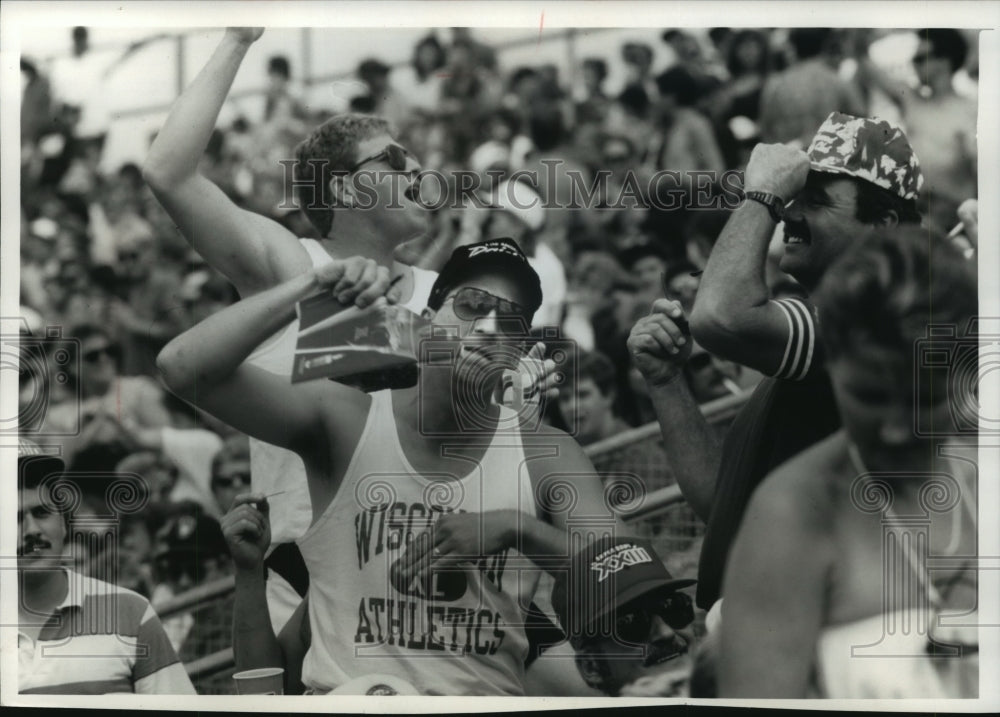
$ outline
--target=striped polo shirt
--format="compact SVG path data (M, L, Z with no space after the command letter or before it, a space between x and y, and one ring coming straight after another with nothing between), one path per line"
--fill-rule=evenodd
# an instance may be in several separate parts
M95 694L118 693L167 694L195 694L194 688L166 635L159 619L146 599L132 591L67 570L68 595L47 619L35 640L20 629L18 635L19 659L19 694Z

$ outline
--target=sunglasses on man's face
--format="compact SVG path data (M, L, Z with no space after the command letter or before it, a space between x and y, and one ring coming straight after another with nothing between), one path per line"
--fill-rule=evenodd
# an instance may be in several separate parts
M389 144L379 152L369 156L359 161L350 168L350 172L354 172L367 163L375 162L385 160L391 169L395 171L405 171L407 164L408 150L396 144Z
M527 319L527 313L524 308L515 302L501 298L482 290L471 287L464 287L444 301L447 302L451 300L454 312L459 319L470 321L486 317L495 311L498 318L520 318Z
M648 640L654 616L660 616L669 627L675 630L683 629L692 623L694 619L693 601L686 593L675 592L656 602L622 606L618 611L615 626L615 636L629 643L643 643Z

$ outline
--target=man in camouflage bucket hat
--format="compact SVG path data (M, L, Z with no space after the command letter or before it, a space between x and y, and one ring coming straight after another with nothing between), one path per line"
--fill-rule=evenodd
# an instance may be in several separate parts
M708 524L699 567L698 605L706 610L720 597L726 560L747 504L756 486L774 467L839 428L840 422L815 329L814 309L807 296L836 257L855 242L863 242L880 227L920 221L915 200L921 185L920 167L902 131L887 122L833 112L819 130L807 151L781 144L756 145L745 170L745 201L735 210L723 230L708 260L689 323L693 338L713 355L749 366L766 374L734 421L719 452L705 440L701 414L693 409L680 416L670 406L682 405L667 386L657 385L657 376L671 374L656 368L678 361L663 339L661 352L630 343L633 351L643 353L645 372L658 416L673 416L672 424L684 430L662 430L668 452L700 450L705 460L681 462L675 473L687 500ZM782 220L784 244L779 266L802 286L801 296L771 299L765 270L770 242ZM706 470L687 471L685 465L702 465Z
M906 200L916 199L923 184L923 179L917 158L901 129L885 120L861 118L835 112L830 115L816 133L807 151L812 171L852 176L888 190Z

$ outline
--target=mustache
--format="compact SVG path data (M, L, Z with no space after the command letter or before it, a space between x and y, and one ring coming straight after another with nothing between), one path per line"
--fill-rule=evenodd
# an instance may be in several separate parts
M53 546L47 539L37 536L28 536L24 538L22 545L18 547L18 557L30 554L40 549L49 549Z
M785 221L784 234L786 238L790 236L801 238L807 241L811 241L811 234L808 226L803 220L792 220L786 219Z

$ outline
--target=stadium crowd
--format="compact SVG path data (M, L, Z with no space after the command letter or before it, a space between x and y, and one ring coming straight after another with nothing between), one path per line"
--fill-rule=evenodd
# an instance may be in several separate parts
M545 402L544 423L571 432L583 447L659 420L664 439L638 458L596 461L599 476L615 476L637 465L657 465L656 473L635 472L646 493L679 483L695 519L710 525L699 581L699 608L712 608L752 485L738 507L714 504L690 473L726 475L724 466L756 461L730 445L724 428L702 432L657 379L664 363L683 378L692 409L724 396L741 396L811 365L775 360L716 315L735 306L720 285L739 292L745 285L720 262L755 264L760 289L789 320L820 285L779 267L785 247L774 226L739 225L746 236L759 233L754 257L735 251L731 177L752 165L791 174L791 158L754 156L758 143L805 151L832 113L893 120L918 158L924 191L915 178L893 178L888 188L907 198L929 231L945 234L963 218L969 236L974 221L960 205L976 195L976 96L955 90L957 73L972 83L976 75L975 45L957 30L920 31L909 75L876 64L868 49L890 31L807 29L664 30L661 39L674 61L654 75L652 47L631 41L619 48L628 78L616 95L605 90L610 58L584 57L570 84L553 65L506 67L481 33L456 28L429 34L414 47L412 63L391 68L374 56L360 63L356 76L368 90L350 102L350 112L385 117L399 146L447 181L437 186L448 198L429 209L428 229L390 249L393 260L419 269L441 273L456 248L509 236L543 287L531 329L541 341L551 326L579 349L556 401ZM264 556L234 548L233 514L257 525L263 513L242 495L251 490L252 423L214 418L208 383L162 385L156 359L167 346L248 295L267 296L284 274L248 292L224 265L196 250L182 234L162 175L130 163L109 174L98 170L107 127L87 108L93 99L71 92L73 68L53 73L22 58L20 295L22 323L20 430L25 438L61 445L61 457L83 492L73 517L105 515L108 485L122 475L139 477L149 498L142 510L122 516L115 551L108 546L73 551L77 573L115 582L159 606L182 593L232 574L260 571ZM690 663L668 683L640 673L677 653L670 647L695 623L699 635L683 637L684 649L713 664L696 666L690 694L752 694L762 681L742 660L748 638L723 632L695 651L706 630L685 592L695 565L679 566L644 542L610 541L600 554L652 555L671 567L618 583L617 605L635 599L651 580L673 592L675 613L636 612L626 632L658 647L636 673L625 659L601 659L602 642L570 636L586 688L612 694L686 694ZM295 96L291 61L280 55L268 59L265 113L213 128L196 168L237 207L268 218L298 238L325 239L313 218L289 202L291 179L286 170L299 144L330 117ZM218 614L184 613L163 620L162 630L182 662L189 663L226 644L238 596L219 605ZM293 598L280 616L271 608L272 641L291 620L318 619ZM652 336L665 329L678 357L652 359L639 327ZM752 621L754 602L736 598L726 618L736 624ZM803 196L836 204L836 193L812 185L800 167ZM829 434L838 424L816 429L781 457L789 457ZM74 57L83 66L88 53L86 28L73 29ZM772 457L745 469L761 478L779 463ZM735 547L745 556L753 539L775 550L767 535L750 535ZM750 595L763 588L741 572L731 578ZM782 523L756 502L748 509L757 521ZM553 595L554 611L568 631L569 609ZM459 185L463 172L479 181L475 197ZM245 646L236 650L239 668L259 657ZM670 638L648 637L661 615ZM685 455L684 442L705 446L705 456ZM830 335L847 319L829 309ZM500 204L484 208L483 200L498 188ZM770 192L785 199L801 189L787 178L788 192ZM713 282L710 295L697 301L702 280ZM773 399L786 410L805 410L804 404ZM695 433L669 434L675 420ZM819 295L847 302L829 285ZM786 233L804 224L786 216ZM896 252L892 237L874 246ZM167 352L168 360L194 360L189 355ZM654 200L673 197L669 209Z

